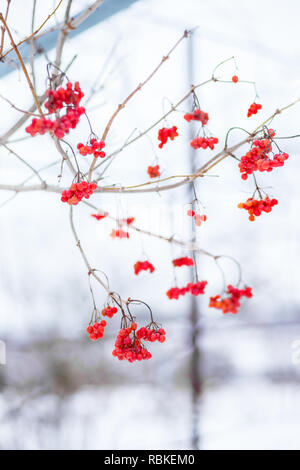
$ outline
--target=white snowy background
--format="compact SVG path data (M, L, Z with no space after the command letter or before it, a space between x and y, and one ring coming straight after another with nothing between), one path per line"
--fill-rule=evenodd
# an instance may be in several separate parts
M152 345L153 359L147 363L125 364L110 356L119 320L113 319L104 342L90 345L84 332L92 307L86 271L69 227L68 207L60 202L58 193L21 193L0 209L0 338L6 342L8 363L0 368L0 449L186 449L191 447L192 410L189 372L190 344L189 299L169 301L164 293L174 282L170 259L184 252L166 243L132 232L130 240L112 240L109 236L113 224L107 220L96 222L84 205L76 207L75 221L81 241L93 265L107 273L112 288L123 296L143 299L151 305L156 319L164 324L169 337L164 345ZM209 220L196 232L199 246L216 254L225 254L235 257L242 265L244 280L255 290L253 299L244 303L238 316L225 316L207 306L209 295L215 295L223 288L220 273L210 258L198 255L199 277L209 281L207 295L197 302L202 333L199 343L204 384L200 409L199 429L201 449L300 449L300 365L293 359L300 336L299 311L299 195L299 140L281 140L280 147L291 155L283 168L258 176L259 184L280 201L271 214L264 214L253 223L235 206L253 193L252 180L242 182L235 160L226 160L211 171L214 176L198 180L196 188ZM127 9L66 42L62 68L75 56L79 55L68 74L71 80L78 80L87 96L95 81L100 89L86 107L94 129L100 134L113 110L135 86L146 77L186 28L197 27L193 37L194 53L194 84L210 78L213 67L225 59L235 55L240 79L255 80L263 110L248 120L245 114L254 97L252 85L211 83L197 92L202 108L210 114L209 128L220 140L217 150L221 150L227 130L234 125L251 131L277 109L297 99L300 93L299 3L295 0L251 2L140 0ZM148 127L187 92L191 84L188 72L188 42L184 41L146 87L135 97L115 121L107 142L107 151L119 147L136 128L136 133ZM103 184L137 184L147 180L146 168L158 155L164 176L187 173L190 167L188 125L178 111L167 122L178 127L181 136L160 151L157 147L157 128L120 153L106 174ZM137 226L168 236L172 232L189 237L184 209L190 200L185 187L171 192L152 193L144 196L97 194L92 202L120 217L135 216ZM15 151L38 169L59 158L50 138L38 136L9 144ZM32 105L22 72L17 70L1 79L0 92L23 110ZM31 173L2 147L0 151L0 184L20 183ZM18 39L30 32L32 1L13 0L9 20ZM279 115L271 124L279 136L299 134L299 104ZM134 276L132 266L145 253L156 268L155 274ZM1 136L14 123L17 112L1 100ZM47 59L42 55L36 61L39 93L44 91ZM73 145L88 136L88 124L82 119L80 126L67 137ZM38 0L36 24L40 24L53 8L53 2ZM229 80L235 71L233 61L218 70L218 77ZM228 281L233 283L237 276L235 264L223 261ZM59 170L58 165L43 173L49 182L56 184ZM198 166L214 153L208 151L193 154ZM74 0L72 14L90 3L85 0ZM240 130L231 133L230 142L235 143L245 136ZM105 302L105 294L94 284L98 304ZM71 178L66 167L60 186L69 185ZM23 127L11 140L23 138L25 134ZM1 203L13 194L0 192ZM187 280L182 270L179 274L180 284ZM61 8L51 23L62 18ZM189 111L187 101L179 111ZM55 51L49 51L48 58L53 61ZM0 0L1 12L7 2Z

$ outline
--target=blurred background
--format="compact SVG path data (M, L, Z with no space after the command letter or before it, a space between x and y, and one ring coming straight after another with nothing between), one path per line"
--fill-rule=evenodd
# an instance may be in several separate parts
M87 273L69 227L69 212L56 193L36 192L18 193L0 191L0 339L6 343L6 365L0 365L0 449L299 449L300 396L299 195L299 140L280 140L280 148L291 155L284 167L258 176L259 185L280 202L273 210L250 223L246 213L237 209L237 204L253 195L253 180L241 181L237 161L227 159L194 185L208 220L196 231L198 246L213 253L232 256L241 263L244 281L253 288L254 298L244 301L238 315L225 315L208 307L208 298L222 290L222 275L211 258L197 254L199 279L208 279L206 295L193 301L188 298L170 301L164 293L174 284L171 258L190 254L165 242L132 231L129 240L113 240L109 236L114 224L107 219L97 222L84 204L75 208L75 222L79 237L93 266L106 272L113 290L151 304L155 318L168 331L165 344L151 344L152 360L128 365L113 358L111 354L120 319L111 319L103 340L91 344L85 332L92 309ZM210 114L209 129L220 141L215 150L222 150L227 130L236 125L251 131L278 108L299 98L300 82L299 2L295 0L257 2L223 1L123 0L105 0L102 6L66 41L61 68L73 61L67 77L80 81L92 125L99 136L115 107L149 74L186 28L196 28L191 40L184 40L155 76L116 119L107 141L108 153L151 125L189 90L190 85L209 79L216 64L235 56L239 78L256 82L262 111L247 120L246 113L256 94L250 84L210 83L196 92L202 109ZM106 172L103 184L135 185L148 180L146 169L158 159L164 177L186 173L205 162L214 152L190 151L191 127L183 120L183 112L190 111L191 101L186 101L166 122L178 127L180 136L161 150L157 146L157 128L122 151ZM96 194L91 202L119 218L134 216L136 225L146 230L189 240L193 235L185 216L187 205L194 197L186 186L171 191L142 195ZM59 156L49 137L27 138L23 126L6 144L37 169L58 162L42 173L48 183L58 184ZM13 54L0 67L0 93L22 109L28 109L33 100ZM17 41L31 32L33 1L12 0L8 21ZM32 173L2 146L0 150L0 184L19 184ZM55 36L44 36L36 44L41 47L35 59L36 83L39 94L46 88L46 63L55 59ZM271 124L279 137L299 134L299 104L276 117ZM2 100L1 137L20 115ZM66 139L74 146L87 139L90 130L84 119ZM35 24L39 26L55 6L55 2L37 0ZM134 276L132 265L147 255L157 271ZM237 281L237 266L229 259L222 259L222 266L228 283ZM218 78L228 81L237 72L231 60L217 70ZM99 285L92 284L100 310L107 297ZM50 28L63 19L66 0L45 28ZM87 0L74 0L71 12L74 16L90 4ZM189 281L188 268L178 270L179 286ZM147 311L136 306L137 322L147 322ZM229 136L232 144L244 139L244 132L236 130ZM60 185L68 186L72 178L66 167ZM21 51L29 59L30 50L26 45ZM1 12L5 11L6 1L0 0ZM247 147L236 152L239 158Z

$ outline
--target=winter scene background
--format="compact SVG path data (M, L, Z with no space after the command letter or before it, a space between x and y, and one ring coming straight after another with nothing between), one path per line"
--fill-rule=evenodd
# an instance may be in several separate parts
M101 342L91 343L85 331L92 308L87 273L71 233L68 208L56 193L38 191L15 194L0 190L0 339L6 346L6 364L0 365L0 449L300 449L300 353L299 235L300 160L299 139L282 140L282 149L291 156L281 171L258 175L259 182L279 203L270 214L264 214L253 223L236 205L253 194L253 181L242 181L236 161L227 159L194 184L208 219L196 232L197 242L202 249L236 258L242 267L243 278L253 289L253 298L244 301L238 315L223 315L220 311L208 308L208 296L199 296L194 303L188 298L169 300L165 294L173 282L172 258L187 255L184 249L133 231L129 240L114 240L109 236L114 223L110 220L95 221L88 206L77 206L74 216L79 238L94 266L106 273L113 289L125 297L139 298L150 304L156 319L167 331L166 343L152 345L152 360L133 364L117 361L111 354L120 319L114 317ZM174 0L103 0L104 15L97 9L97 21L68 38L64 48L62 69L74 58L67 74L72 81L78 80L85 94L87 113L99 135L116 106L145 78L186 29L195 29L191 40L184 40L165 64L116 119L105 146L112 150L150 125L189 90L190 86L208 79L216 65L234 55L239 77L255 82L263 109L249 120L245 115L254 93L251 84L210 83L196 92L202 108L210 114L209 128L220 140L215 150L221 150L228 129L237 125L251 131L275 111L300 97L299 3L295 0L262 2ZM146 169L158 155L163 176L189 173L192 165L199 167L207 156L204 151L190 153L190 130L182 115L189 110L187 101L167 121L178 127L181 138L160 150L157 146L157 128L121 152L104 175L103 184L133 185L147 181ZM192 198L186 185L172 191L143 194L96 194L93 203L119 218L133 216L138 227L168 236L191 237L185 209ZM7 142L36 169L57 161L47 172L50 184L58 184L60 157L48 136L28 137L23 126ZM33 99L13 53L7 63L0 63L0 93L21 109L29 109ZM8 19L17 41L30 34L33 0L12 0ZM1 145L0 152L0 184L19 184L32 173ZM222 288L222 275L211 258L198 254L197 259L199 278L208 280L207 295L216 295ZM300 104L275 117L271 125L281 137L299 134ZM46 81L46 64L55 57L55 44L36 56L37 88L42 94ZM18 112L2 99L0 139L15 122ZM145 253L157 270L136 277L131 266ZM35 25L41 24L58 2L37 0ZM237 281L237 265L224 257L222 264L228 283ZM86 120L67 137L74 146L88 131ZM45 26L45 31L63 20L66 0ZM229 81L236 69L230 60L217 73ZM85 9L92 0L75 0L72 4L72 16ZM106 300L106 293L94 282L93 287L99 306ZM66 187L72 179L66 167L59 185ZM245 135L237 130L230 135L230 143L239 142ZM177 274L181 285L189 280L186 269ZM196 394L193 385L195 371L201 382ZM138 319L147 314L141 307L135 307ZM47 35L41 38L42 47L47 48ZM196 345L194 332L195 308L197 323ZM22 49L24 56L31 54L28 45ZM6 0L0 0L1 12L5 11ZM197 354L197 370L192 369Z

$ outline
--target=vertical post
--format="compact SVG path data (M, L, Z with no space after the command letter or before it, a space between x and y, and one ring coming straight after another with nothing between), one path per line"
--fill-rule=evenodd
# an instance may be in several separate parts
M199 324L199 308L196 296L191 296L190 315L190 338L191 348L190 369L189 373L191 390L192 407L191 426L191 445L194 450L198 450L200 446L200 431L199 427L200 399L202 389L201 366L201 357L199 348L199 344L201 336L201 332ZM188 52L187 56L188 64L188 85L189 87L194 84L194 42L193 35L191 35L187 42ZM191 174L195 171L196 167L195 162L195 156L192 147L189 146L190 150L189 155ZM189 141L195 137L195 127L192 120L189 125ZM192 185L189 185L188 192L188 197L191 202L194 198L194 194ZM195 227L191 224L191 235L194 242L196 238L195 231ZM191 217L192 224L195 223ZM192 283L195 279L190 279Z

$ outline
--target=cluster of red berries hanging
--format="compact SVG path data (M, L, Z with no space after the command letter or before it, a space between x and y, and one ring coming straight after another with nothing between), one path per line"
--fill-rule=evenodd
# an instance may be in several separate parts
M174 267L190 266L194 266L194 261L192 258L186 257L183 257L179 258L172 260L172 263Z
M268 213L272 211L273 206L277 205L278 203L277 199L271 199L268 196L264 199L257 200L249 197L245 203L240 203L238 204L238 208L247 210L249 215L249 219L250 221L254 221L256 215L256 217L260 216L262 212Z
M117 307L114 307L108 306L103 309L102 310L102 315L108 317L108 318L112 318L117 312L118 311Z
M207 219L207 216L205 214L201 214L197 213L192 209L190 209L187 211L187 215L194 218L196 226L200 227L203 221L204 223Z
M246 287L243 289L234 288L232 285L227 285L227 293L226 297L222 297L219 295L210 298L209 307L220 309L224 314L231 313L236 314L240 305L240 301L241 297L252 298L252 287Z
M201 294L204 294L205 288L207 284L207 281L199 281L195 283L188 283L187 286L181 288L175 287L169 289L166 294L167 295L169 299L175 299L177 300L180 296L184 296L187 292L195 296L197 296Z
M101 140L97 141L98 140L94 138L90 140L90 145L85 145L82 143L77 144L77 148L82 156L91 155L92 155L96 158L101 157L99 158L104 158L106 154L102 150L105 146L105 142Z
M239 165L238 165L240 170L242 179L246 180L250 174L251 174L255 171L265 172L263 171L271 172L273 168L282 167L284 163L289 157L288 153L284 153L275 154L271 159L272 151L272 141L270 138L253 141L253 145L251 149L243 156L241 158ZM271 128L268 132L270 137L275 137L275 132Z
M168 139L172 140L179 135L177 131L177 127L176 126L172 126L174 127L168 128L164 127L164 128L159 129L158 134L158 140L160 141L159 148L162 148L164 144L166 144Z
M81 100L84 95L80 87L78 82L75 82L74 89L71 82L68 82L65 88L60 87L56 90L49 89L44 93L48 99L45 104L46 109L50 115L54 113L56 114L56 119L52 120L43 116L40 118L34 118L29 126L24 130L32 136L39 134L43 135L47 132L51 132L59 139L63 138L68 133L71 128L74 129L78 123L81 115L85 113L85 108L79 106ZM59 111L66 106L66 113L62 116L58 115Z
M218 138L214 137L197 137L192 140L191 140L190 144L194 149L198 149L200 148L205 149L209 148L212 150L214 149L215 143L216 145L219 141Z
M247 113L247 117L249 117L253 115L253 114L257 114L258 110L262 109L262 105L254 102L254 103L251 104L249 108Z
M91 216L95 218L95 219L99 221L99 220L103 220L102 219L107 217L109 215L108 212L100 212L96 214L91 214Z
M145 271L149 270L151 274L152 273L153 273L155 269L153 265L148 261L137 261L134 265L134 271L135 275L138 275L141 271Z
M96 341L104 336L104 330L107 324L105 320L101 320L100 322L96 322L92 325L89 325L86 330L89 335L89 338L94 341Z
M138 331L137 329L136 335L139 340L142 340L152 342L158 341L162 343L165 341L166 337L166 333L164 329L162 328L157 329L153 328L151 328L141 327Z
M209 119L209 114L203 111L199 109L201 108L197 108L191 113L187 113L184 115L184 119L189 122L194 121L200 121L204 127L205 124L206 125Z
M118 222L119 228L117 229L113 229L111 233L111 237L115 239L115 238L124 239L129 239L129 232L125 230L123 230L122 226L124 225L129 226L134 222L135 218L133 217L127 217L129 218L120 219Z
M125 231L121 228L119 229L113 229L110 236L114 239L116 238L123 239L129 239L129 232Z
M85 181L82 181L78 183L73 183L70 188L71 189L65 190L63 191L61 195L61 200L62 202L66 202L71 205L76 205L84 198L89 199L89 198L93 193L97 187L97 183L89 183Z
M147 172L150 178L156 178L160 176L161 175L160 170L160 166L158 165L154 165L156 166L149 166L147 170Z

